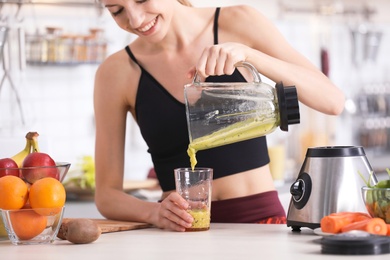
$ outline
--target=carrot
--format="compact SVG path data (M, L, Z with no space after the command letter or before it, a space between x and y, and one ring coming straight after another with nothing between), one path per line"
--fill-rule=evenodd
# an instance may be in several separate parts
M350 219L342 216L332 216L328 215L323 217L320 222L321 229L323 232L335 234L338 233L340 233L342 228L343 227L351 223Z
M350 218L351 221L354 222L361 220L368 219L372 217L367 213L359 212L338 212L336 213L331 213L330 216L341 216L345 217Z
M387 226L387 236L390 236L390 224L386 224Z
M387 235L388 230L387 225L383 219L379 218L370 218L372 219L367 219L351 223L341 228L342 233L354 230L360 230L365 231L372 234L379 235Z
M366 219L370 219L371 218L368 214L360 212L340 212L336 213L332 213L322 218L320 223L321 229L323 232L336 234L336 233L340 233L342 228L343 227L354 222L359 221Z

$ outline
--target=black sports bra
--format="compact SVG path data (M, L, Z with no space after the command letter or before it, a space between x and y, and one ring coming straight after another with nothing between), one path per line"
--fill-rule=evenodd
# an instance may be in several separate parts
M133 61L138 64L141 69L141 74L138 87L135 109L136 117L142 135L148 147L148 151L151 155L155 171L161 187L163 191L175 190L175 185L174 176L173 172L175 168L191 166L187 151L189 139L186 117L185 105L176 99L151 75L140 65L128 46L125 47L126 51ZM269 163L269 159L265 137L262 137L253 139L197 152L198 167L210 167L214 169L214 179L219 178L252 169L260 167ZM236 70L232 75L216 76L210 76L205 80L209 82L245 82L244 77ZM218 22L219 8L217 8L214 23L214 43L218 45Z

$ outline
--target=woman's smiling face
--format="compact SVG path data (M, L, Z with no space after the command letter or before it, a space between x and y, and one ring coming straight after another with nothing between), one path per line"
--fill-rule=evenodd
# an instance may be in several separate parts
M141 37L145 37L154 38L154 40L158 40L165 36L169 28L169 25L172 17L173 9L172 3L177 3L177 0L144 0L140 1L134 0L100 0L110 13L119 27L127 31L135 34Z

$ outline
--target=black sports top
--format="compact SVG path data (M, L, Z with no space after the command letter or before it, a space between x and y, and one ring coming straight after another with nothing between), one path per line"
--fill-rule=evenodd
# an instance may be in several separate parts
M135 110L137 122L140 128L141 134L148 146L148 151L151 155L157 177L163 191L175 190L175 185L173 169L181 167L190 167L190 162L187 152L189 141L185 105L176 99L150 74L140 65L128 46L126 46L126 50L131 59L140 66L141 74L137 92ZM213 175L215 179L263 166L269 163L269 159L265 137L252 139L197 152L198 167L209 167L214 169ZM216 76L210 76L205 80L209 82L244 82L245 78L236 70L232 75ZM218 44L218 22L219 8L217 8L214 23L214 43Z

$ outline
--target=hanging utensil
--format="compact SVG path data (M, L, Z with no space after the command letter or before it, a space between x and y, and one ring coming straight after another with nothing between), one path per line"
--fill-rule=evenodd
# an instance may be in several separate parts
M9 63L9 55L6 47L8 47L7 43L8 39L9 27L4 26L0 26L0 58L2 62L3 66L4 73L2 78L0 82L0 92L7 78L11 88L15 94L20 113L21 119L23 126L25 122L23 111L19 94L16 87L13 82L12 78L9 71L10 64Z
M373 30L369 30L366 34L365 36L364 47L364 58L367 62L368 61L376 62L376 60L381 41L382 37L382 32Z
M351 41L351 55L352 63L353 63L355 67L360 67L363 63L365 59L364 56L365 42L365 38L367 33L367 29L365 25L360 25L356 28L354 28L350 29Z

